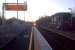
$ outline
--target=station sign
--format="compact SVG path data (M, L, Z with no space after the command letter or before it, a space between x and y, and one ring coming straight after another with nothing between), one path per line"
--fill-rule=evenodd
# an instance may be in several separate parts
M12 11L23 11L27 10L27 4L21 3L16 4L18 3L5 3L5 10Z

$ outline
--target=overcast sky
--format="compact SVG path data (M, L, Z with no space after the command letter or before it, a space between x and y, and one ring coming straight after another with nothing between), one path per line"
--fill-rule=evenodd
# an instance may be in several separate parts
M43 16L43 15L51 15L57 12L67 12L70 11L68 8L74 8L75 7L75 0L27 0L28 10L25 12L25 15L26 17L25 18L26 18L26 20L30 20L30 21L33 20L34 22L36 20L39 18L39 16ZM12 16L16 16L16 12L8 12L7 10L5 14L7 18L10 18L12 14ZM19 12L19 15L20 17L18 18L23 19L23 16L24 16L24 12ZM6 0L6 2L13 3L14 2L16 3L17 2L17 0ZM1 3L0 3L0 10L2 12L2 9L1 8L2 8L2 4L4 2L4 0L0 0ZM21 3L21 2L24 3L24 1L26 1L26 0L18 0ZM9 15L8 15L9 14ZM9 17L10 16L10 17Z

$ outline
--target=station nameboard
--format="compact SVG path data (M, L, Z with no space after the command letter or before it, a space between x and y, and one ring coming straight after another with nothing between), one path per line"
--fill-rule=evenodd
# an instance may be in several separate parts
M27 4L21 3L16 4L18 3L5 3L5 10L14 11L23 11L27 10Z

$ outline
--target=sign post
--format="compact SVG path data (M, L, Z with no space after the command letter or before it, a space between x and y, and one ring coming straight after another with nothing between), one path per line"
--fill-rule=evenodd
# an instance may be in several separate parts
M17 1L17 20L18 18L18 0Z
M4 14L5 10L10 11L17 11L17 20L18 18L18 11L24 11L24 14L25 15L25 11L27 10L27 3L26 2L22 3L18 3L18 0L17 1L17 3L3 3L3 17L4 19ZM24 21L25 20L25 16L24 17Z

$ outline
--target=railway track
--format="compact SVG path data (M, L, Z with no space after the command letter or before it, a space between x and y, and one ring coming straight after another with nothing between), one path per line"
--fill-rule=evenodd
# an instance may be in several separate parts
M41 27L37 27L42 34L51 46L52 46L53 50L75 50L75 40L72 40L72 39L62 35L56 32L53 32L54 30L53 31L45 29Z

